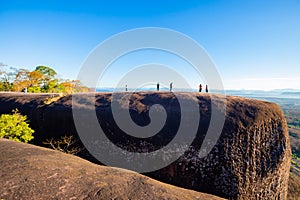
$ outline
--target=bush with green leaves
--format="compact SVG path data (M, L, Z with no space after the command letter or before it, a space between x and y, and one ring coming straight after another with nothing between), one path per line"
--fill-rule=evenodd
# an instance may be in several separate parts
M30 128L28 123L27 122L27 116L24 116L20 114L18 110L14 110L13 109L12 114L2 114L0 117L0 138L4 138L16 141L23 142L27 143L28 142L34 138L32 134L34 133L34 130Z

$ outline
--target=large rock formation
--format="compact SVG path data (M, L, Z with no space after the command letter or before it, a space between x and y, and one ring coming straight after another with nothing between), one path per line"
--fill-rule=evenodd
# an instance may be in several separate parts
M180 188L159 182L147 177L131 171L115 168L100 166L89 162L78 157L52 150L18 142L11 141L4 139L0 139L0 199L125 199L188 199L221 200L221 198L211 195Z
M238 97L226 97L226 115L224 127L216 144L208 154L204 157L199 156L201 152L201 145L208 129L211 119L212 107L211 94L176 93L176 96L181 95L189 102L198 104L200 116L199 127L195 139L187 152L173 163L159 170L145 174L151 177L175 185L232 199L286 199L291 153L286 122L282 111L277 104ZM149 93L135 93L130 98L130 115L137 125L145 126L150 122L149 113L149 107L154 104L160 104L165 108L167 115L166 123L159 133L152 137L143 139L132 137L120 129L114 119L111 110L111 93L96 93L96 102L91 102L89 96L94 94L83 94L73 105L75 107L82 110L82 119L85 118L84 111L96 108L98 119L108 138L119 146L130 151L143 152L150 152L160 148L170 142L178 130L179 123L189 123L188 119L184 122L180 121L180 106L175 96L169 92ZM32 126L36 130L35 143L39 143L49 137L56 137L71 133L76 134L72 112L72 96L67 96L49 105L42 104L48 96L34 95L22 95L0 94L0 113L7 113L16 107L23 113L29 116ZM221 115L224 111L222 107L214 106Z

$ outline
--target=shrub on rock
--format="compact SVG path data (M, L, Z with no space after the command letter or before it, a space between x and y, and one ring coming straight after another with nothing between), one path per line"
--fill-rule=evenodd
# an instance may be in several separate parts
M34 130L30 128L28 123L27 122L27 116L24 116L19 113L17 109L12 111L14 113L10 114L2 114L0 117L0 138L5 138L16 141L23 142L27 143L28 142L34 138L32 134L34 133Z

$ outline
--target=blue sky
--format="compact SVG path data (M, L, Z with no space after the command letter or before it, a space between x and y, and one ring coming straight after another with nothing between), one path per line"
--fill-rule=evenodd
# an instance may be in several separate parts
M49 1L26 1L0 0L0 62L11 66L32 69L39 65L45 65L53 68L64 78L76 79L78 73L82 64L92 50L104 40L120 32L135 28L148 27L159 27L172 29L187 35L199 43L207 52L214 62L222 78L225 89L259 89L266 90L286 88L300 89L300 1L296 0L281 1L277 0L227 1L192 0L138 1ZM156 53L146 53L144 55L130 56L109 72L100 86L113 86L119 77L118 71L127 71L129 65L145 62L151 60L173 63L175 70L185 73L191 85L197 87L198 82L204 81L194 76L193 72L185 69L189 66L174 64L176 59Z

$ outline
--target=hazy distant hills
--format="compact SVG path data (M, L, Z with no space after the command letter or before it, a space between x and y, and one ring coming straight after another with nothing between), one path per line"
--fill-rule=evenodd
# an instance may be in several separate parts
M278 98L283 99L281 98L287 99L285 98L292 99L300 99L300 90L288 89L277 89L275 90L268 91L256 90L226 90L225 92L227 95L240 96L252 98L257 99L264 99L269 100L273 98Z
M283 95L300 95L300 92L282 92L284 93L280 93Z
M273 98L287 98L300 99L300 90L292 89L277 89L268 91L260 90L227 90L223 91L219 90L211 90L208 92L212 93L223 94L234 96L241 96L245 97L261 99L262 97ZM116 88L109 87L105 88L97 88L96 91L99 92L111 92L116 91L120 92L125 91L125 88ZM173 90L176 92L196 92L199 91L195 88L196 89L186 88L174 88ZM136 89L128 88L129 93L130 92L135 91L156 91L155 87L151 88L144 88ZM160 91L169 91L169 88L165 88L164 87L160 88Z

